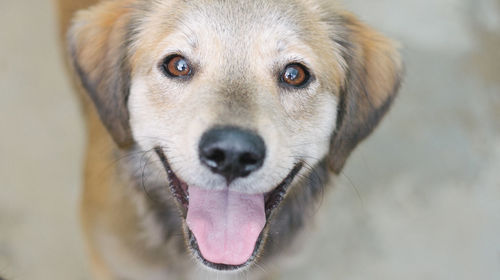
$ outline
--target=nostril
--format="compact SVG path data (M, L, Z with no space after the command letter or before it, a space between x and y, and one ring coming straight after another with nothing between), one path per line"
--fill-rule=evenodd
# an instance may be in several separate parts
M215 168L221 166L226 159L226 155L224 151L222 149L216 148L212 148L214 149L208 149L205 153L204 157L206 158L206 162L210 167Z
M240 164L246 166L252 166L257 165L260 161L260 157L257 155L253 153L247 153L249 152L245 153L244 153L240 156L239 161Z

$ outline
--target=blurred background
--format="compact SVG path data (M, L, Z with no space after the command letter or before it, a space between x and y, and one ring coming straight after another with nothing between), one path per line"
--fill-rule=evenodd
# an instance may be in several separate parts
M392 110L373 135L356 150L343 174L338 177L336 187L326 194L314 225L314 233L305 237L305 244L295 250L301 253L290 270L283 272L283 279L485 279L500 280L500 0L344 0L344 5L366 22L401 42L407 70L405 82ZM90 279L79 226L77 211L80 188L84 142L83 122L76 97L71 88L64 66L59 45L54 9L49 0L0 0L0 274L19 280L57 280Z

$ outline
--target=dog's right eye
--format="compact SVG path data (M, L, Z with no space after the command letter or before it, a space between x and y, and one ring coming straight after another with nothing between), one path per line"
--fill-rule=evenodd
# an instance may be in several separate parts
M179 55L171 55L165 59L162 65L163 70L168 76L177 78L178 77L187 77L191 75L192 71L190 66L187 60L183 57Z

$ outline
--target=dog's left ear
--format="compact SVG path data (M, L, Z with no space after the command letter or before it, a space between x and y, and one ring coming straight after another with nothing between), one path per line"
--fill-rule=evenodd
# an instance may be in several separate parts
M127 46L128 26L131 14L130 1L104 1L86 10L78 12L68 33L69 50L74 67L83 86L92 100L103 123L119 147L126 148L133 144L133 140L129 122L129 115L127 105L130 83L130 68L127 57Z
M337 114L337 126L331 141L329 159L329 166L333 172L340 173L347 159L355 147L372 132L389 108L400 86L402 73L402 64L400 55L394 43L358 20L352 15L347 13L341 16L345 31L344 37L338 43L344 47L343 54L347 64L346 80L340 92L340 100Z

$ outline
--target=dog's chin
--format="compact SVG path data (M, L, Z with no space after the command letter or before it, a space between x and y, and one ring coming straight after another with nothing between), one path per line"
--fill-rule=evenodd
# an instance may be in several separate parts
M242 270L250 266L256 259L264 247L266 236L265 231L274 215L273 214L285 197L291 184L296 176L302 168L303 164L299 162L292 168L287 176L271 191L267 193L254 195L247 195L262 200L260 207L259 203L251 202L252 206L242 205L243 211L249 211L253 213L246 215L252 217L254 211L261 211L262 220L259 226L255 226L256 222L252 218L248 222L252 228L254 238L250 240L253 251L247 249L246 256L242 259L240 253L236 260L225 257L223 261L212 261L218 257L204 257L203 251L197 239L201 236L199 229L190 227L188 214L189 210L194 211L189 208L189 194L190 187L181 179L177 176L171 168L167 158L161 148L157 147L155 150L161 160L169 179L171 192L176 199L178 205L183 215L184 223L186 227L185 233L190 249L196 258L206 267L218 271L235 271ZM201 192L208 193L213 192L206 190L199 190L195 187L191 187L193 194ZM202 233L207 234L206 226L202 224ZM241 201L247 201L251 199L245 197ZM244 194L231 194L231 196L238 196ZM201 210L205 211L210 214L211 210ZM213 235L213 232L209 232L208 235ZM210 203L205 207L210 208ZM239 242L233 242L240 246ZM207 215L203 212L201 216ZM243 221L243 228L246 224ZM248 209L253 207L258 209ZM229 256L233 253L229 251ZM193 214L197 219L199 217ZM202 240L206 243L205 238ZM200 208L199 204L196 208ZM243 232L243 236L247 235Z

